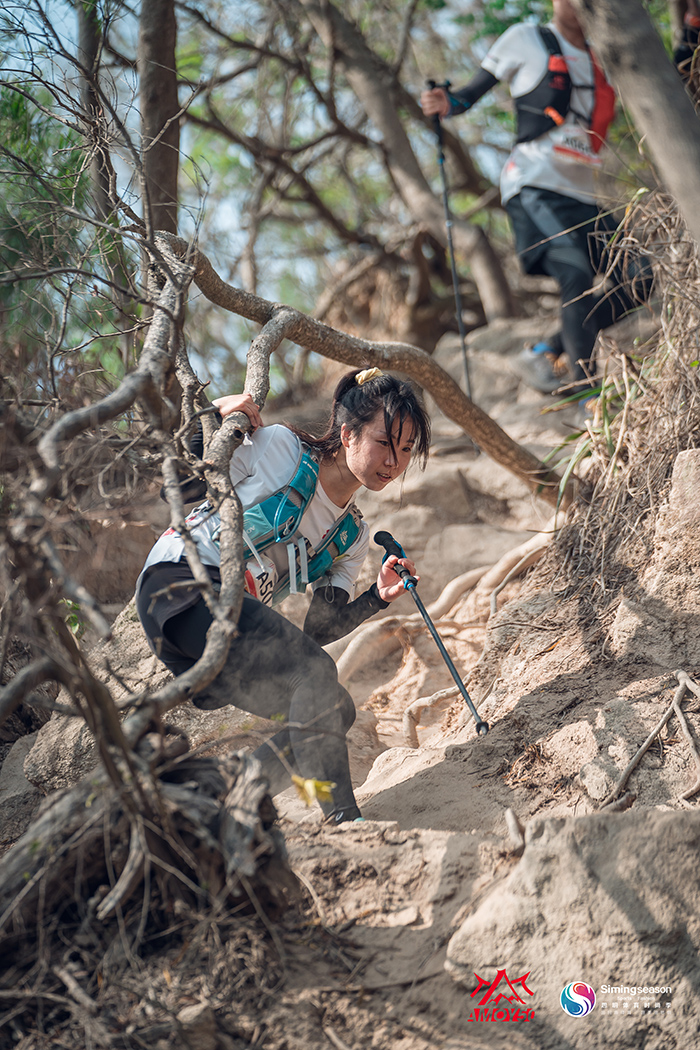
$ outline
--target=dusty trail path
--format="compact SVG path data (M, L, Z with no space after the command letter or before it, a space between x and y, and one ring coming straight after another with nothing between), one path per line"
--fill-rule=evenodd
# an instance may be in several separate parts
M683 614L676 624L666 600L666 619L676 631L664 650L663 628L630 600L604 623L594 615L584 587L572 599L557 590L556 575L512 579L492 604L491 587L473 588L436 615L439 630L491 732L479 739L461 701L449 696L423 712L411 744L404 720L408 706L453 685L447 670L407 596L391 610L404 623L365 641L352 660L352 638L331 649L359 710L349 741L353 776L365 822L328 829L291 791L275 799L292 866L304 887L302 912L293 907L278 923L282 957L262 929L242 926L241 941L200 953L195 970L174 947L146 963L150 995L178 1018L178 1037L153 1023L149 1044L160 1050L183 1046L207 1050L327 1048L361 1050L622 1047L662 1050L692 1045L697 1027L700 927L696 917L700 818L681 797L697 773L684 735L674 722L650 748L629 780L619 811L600 810L626 766L671 702L678 684L672 660L676 655L692 676L700 666L700 644L694 642L700 602L688 584L697 561L695 518L684 524L671 495L668 518L676 554L674 584L684 594ZM450 422L435 416L435 443L426 474L410 474L400 491L360 499L373 531L388 529L403 543L423 573L419 592L430 605L454 577L492 565L551 525L551 511L516 480L473 449ZM514 437L543 457L572 431L573 411L540 414L553 401L524 388L508 367L510 358L534 332L531 322L482 330L471 337L475 399ZM231 710L204 714L185 704L177 719L194 744L221 750L257 743L267 725ZM24 765L34 783L53 790L90 762L81 743L62 729L60 755L55 734L42 730ZM152 657L138 647L138 628L127 608L109 658L127 686L157 672ZM571 1017L560 1006L561 991L570 982L587 982L599 999L591 1016ZM513 983L506 1015L474 1013L501 969ZM437 354L457 379L462 368L458 348L447 340ZM134 991L133 1018L142 1038L148 1030L146 1004ZM215 978L223 966L239 980L224 993ZM367 582L375 575L381 552L375 548L366 570ZM290 598L286 612L300 618L303 601ZM634 996L600 989L635 986ZM663 546L649 561L648 573L664 555ZM688 569L676 549L686 543ZM685 708L693 732L693 703Z

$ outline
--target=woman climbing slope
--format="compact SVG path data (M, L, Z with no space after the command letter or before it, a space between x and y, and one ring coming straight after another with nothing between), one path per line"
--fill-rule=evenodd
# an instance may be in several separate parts
M400 478L414 455L425 465L430 441L430 421L412 386L375 368L346 374L337 385L325 433L320 438L282 425L264 426L257 407L248 394L230 395L214 402L222 416L244 411L252 423L252 435L232 454L230 475L244 512L244 539L250 554L237 636L232 642L225 665L214 681L193 699L198 707L211 710L228 704L266 718L282 718L286 725L256 751L273 795L289 786L291 773L334 783L332 802L320 802L325 817L336 824L359 817L350 779L345 735L355 719L354 702L338 681L334 662L320 647L344 635L403 594L403 585L393 568L398 559L392 555L383 563L375 583L356 598L353 589L369 547L369 531L352 499L361 486L376 492ZM191 574L181 535L169 528L153 546L137 584L137 609L152 650L175 675L185 672L201 657L212 617ZM207 502L187 517L188 528L215 586L219 585L218 516ZM314 591L302 632L274 610L272 605L309 582ZM413 574L414 564L403 558L400 562Z

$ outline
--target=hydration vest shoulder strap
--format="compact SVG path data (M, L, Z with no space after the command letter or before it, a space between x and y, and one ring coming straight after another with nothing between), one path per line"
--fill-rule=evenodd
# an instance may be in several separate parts
M299 582L304 586L321 578L330 568L333 562L347 551L359 536L362 513L353 503L344 514L336 520L315 548L301 536L291 539L287 545L289 572L278 577L273 600L275 604L291 593L297 593Z
M601 66L591 48L587 47L593 72L593 81L594 103L589 125L589 131L593 152L599 152L605 141L609 127L615 115L616 97L615 90L607 80ZM555 34L547 26L539 26L539 31L542 39L550 54L549 70L554 69L553 62L561 62L568 75L566 62Z
M527 142L538 138L554 128L564 123L570 107L572 84L567 64L556 36L547 26L537 26L543 45L549 53L547 68L541 80L531 91L514 99L517 119L517 142Z
M272 543L281 542L295 533L305 511L315 492L318 479L319 465L312 453L303 445L294 475L286 486L259 503L244 512L244 533L247 543L260 552Z

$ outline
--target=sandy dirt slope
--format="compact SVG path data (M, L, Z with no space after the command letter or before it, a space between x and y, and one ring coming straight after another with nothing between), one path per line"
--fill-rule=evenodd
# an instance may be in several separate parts
M181 1035L158 1033L149 1042L160 1050L182 1045L214 1050L319 1048L391 1050L616 1047L664 1050L692 1045L697 1026L700 932L696 918L698 820L679 797L696 778L692 754L678 723L672 721L629 779L631 810L598 812L623 770L670 704L678 684L671 657L680 651L695 674L694 626L700 606L693 584L693 562L671 561L666 528L639 588L613 620L598 620L583 588L573 601L558 591L555 574L515 579L498 597L493 615L489 592L469 592L438 618L440 632L491 732L479 739L461 700L447 697L422 716L416 746L408 746L403 714L416 699L449 688L452 680L406 595L392 610L394 632L365 642L363 658L345 669L359 718L349 737L353 775L365 821L330 829L290 791L276 799L293 869L300 879L305 911L291 909L280 925L283 961L265 933L200 958L197 985L175 948L148 965L149 980L180 1018ZM433 602L454 575L491 564L549 524L552 513L507 473L477 453L453 425L437 416L433 452L426 475L409 475L401 490L359 500L373 529L389 528L418 563L424 600ZM475 398L513 435L543 456L572 431L572 412L540 414L553 401L526 390L511 373L507 363L532 332L525 323L477 332L471 338ZM663 585L671 570L683 600L683 614L661 647L648 646ZM194 740L226 748L221 735L231 731L234 744L252 744L265 727L234 718L208 727L193 720L187 726ZM502 969L524 1002L501 1000L515 1021L473 1013ZM588 982L599 998L591 1014L570 1017L559 1004L565 985ZM666 523L679 546L696 530L696 521L675 519L672 499ZM218 992L213 976L224 965L241 974L237 992ZM459 378L460 352L449 342L438 351L441 361ZM666 626L675 622L672 595L663 595ZM286 608L292 619L302 616L303 600L293 599ZM374 549L365 580L375 574L381 553ZM332 650L342 669L345 642ZM635 993L602 992L603 987L635 988ZM134 1020L146 1017L144 1003L134 1006Z
M671 652L687 657L690 674L695 671L694 624L700 601L691 579L693 558L675 590L684 596L678 622L668 592L665 647L649 648L649 618L630 644L627 605L612 623L589 616L585 593L567 604L552 587L514 581L500 597L486 633L490 602L469 594L440 623L446 643L491 731L479 739L461 701L447 699L433 709L418 730L419 748L404 746L403 711L415 698L447 687L451 682L430 640L413 630L398 649L360 668L348 683L358 703L376 715L381 752L357 794L368 823L328 832L292 798L278 800L286 818L303 821L296 831L286 825L292 860L308 881L327 920L346 928L361 954L349 988L372 990L372 1015L384 1012L387 1027L370 1032L357 1000L345 996L340 1035L347 1045L393 1047L676 1047L691 1041L697 1014L699 936L687 895L700 889L694 863L696 824L680 796L694 781L697 767L677 723L651 747L628 782L630 812L597 814L628 763L671 702L677 685ZM438 421L439 472L453 499L439 503L428 474L425 519L442 514L449 523L433 527L416 559L422 570L435 538L452 528L448 514L467 487L448 480L451 465L477 494L503 500L496 527L478 523L496 544L507 530L518 540L543 526L547 514L488 463L489 486L478 480L485 463L458 446L460 438ZM546 400L513 384L489 409L508 430L540 451L569 432L570 414L537 415ZM473 1019L477 975L490 983L502 968L514 980L529 972L523 1012L531 1005L535 1015L525 1023ZM558 1002L563 988L573 982L588 982L598 995L597 1013L570 1017ZM668 575L668 516L647 574L647 591L655 595ZM412 535L411 509L377 504L376 520L399 536ZM477 563L484 549L459 540L445 547L462 572ZM522 859L506 827L508 809L517 817L528 842ZM489 348L473 357L490 372L495 351ZM686 541L671 519L677 552ZM390 682L380 680L393 660L397 669ZM449 970L457 985L439 971L446 953ZM498 354L499 383L510 381ZM391 995L379 986L381 978L395 983ZM389 851L402 836L405 840L394 859Z

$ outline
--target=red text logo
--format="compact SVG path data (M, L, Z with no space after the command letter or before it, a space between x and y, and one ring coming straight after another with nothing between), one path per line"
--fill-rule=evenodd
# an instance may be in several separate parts
M477 987L471 994L472 1000L479 995L478 1003L471 1012L468 1021L529 1021L534 1019L534 1008L521 1009L528 1003L520 993L521 991L532 997L534 993L529 989L525 983L531 971L514 980L509 979L505 969L499 969L493 981L489 982L475 974L478 983ZM520 991L515 987L519 985Z

